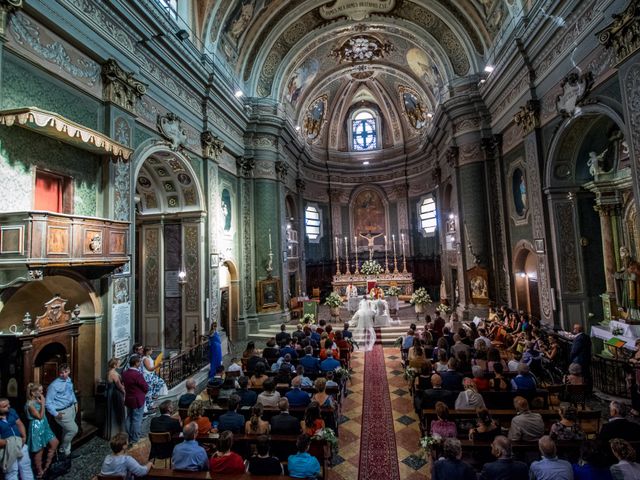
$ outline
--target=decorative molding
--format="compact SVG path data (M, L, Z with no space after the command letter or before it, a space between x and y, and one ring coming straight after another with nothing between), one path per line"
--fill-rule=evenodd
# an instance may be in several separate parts
M201 143L203 151L203 157L212 159L217 162L219 162L224 146L224 142L211 132L208 130L201 133Z
M640 49L640 0L631 0L625 10L621 14L612 14L613 22L605 28L597 33L598 41L607 48L612 48L615 54L615 62L617 66L630 56Z
M555 210L556 220L558 227L559 238L557 243L559 249L558 256L561 266L561 274L566 283L566 291L569 293L578 293L582 292L582 288L578 266L578 262L576 254L576 232L574 224L574 207L570 202L556 203Z
M23 0L0 0L0 36L4 36L6 33L6 29L8 21L10 14L14 13L18 9L23 7Z
M299 178L297 178L295 182L295 183L298 193L303 194L306 188L306 183L303 179Z
M289 168L285 161L281 161L280 160L275 162L275 169L278 179L282 181L285 181L288 173L288 168Z
M449 166L453 168L457 166L459 154L459 147L454 145L450 146L449 146L446 152L446 161Z
M171 111L165 115L158 115L156 126L161 135L170 142L170 148L175 151L185 147L187 140L187 132L182 126L182 122L181 118Z
M594 82L593 74L589 70L581 75L573 71L563 79L560 85L562 93L556 97L556 111L564 117L573 116L590 92Z
M129 221L130 217L131 188L130 167L130 163L126 162L117 162L114 167L114 207L114 219L122 221Z
M337 58L339 64L346 62L366 62L380 60L386 55L394 50L394 46L389 42L384 41L370 35L358 35L350 38L343 42L340 46L333 49L329 54L329 56Z
M111 58L106 61L102 67L103 91L103 100L114 103L122 108L131 112L135 112L136 102L146 93L147 85L135 79L133 72L127 72L120 66L116 60Z
M519 111L514 115L513 119L515 123L521 130L523 137L534 131L534 130L540 126L540 116L539 118L540 106L539 101L535 100L528 100L525 105L520 107Z

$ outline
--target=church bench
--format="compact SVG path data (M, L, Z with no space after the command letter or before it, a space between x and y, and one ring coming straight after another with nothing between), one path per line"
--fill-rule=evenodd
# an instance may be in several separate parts
M169 469L152 468L148 474L142 478L149 480L179 479L210 480L219 480L246 480L258 478L262 480L281 480L287 477L279 476L261 476L257 477L248 473L241 474L225 475L216 475L212 477L209 472L198 472L176 471Z
M335 409L328 407L321 407L320 412L327 426L337 432L336 417L337 413ZM227 412L228 410L220 406L205 407L205 415L212 421L217 420L219 416ZM289 408L289 413L300 420L303 419L306 408L293 406ZM280 413L278 409L265 407L263 411L262 419L268 421L274 416ZM251 407L243 407L238 409L238 413L242 414L246 420L249 420L251 416Z
M578 423L586 435L595 435L600 430L601 418L601 412L590 410L579 410L577 413L577 419ZM512 420L516 415L515 409L500 410L494 409L489 411L493 419L504 429L508 429ZM477 415L475 410L449 410L449 419L457 423L467 421L475 426L475 420ZM432 421L437 419L435 409L423 409L420 413L420 425L421 431L425 436L430 430L430 425ZM531 410L535 413L538 413L542 416L546 431L548 432L552 424L559 420L558 410ZM468 430L459 430L457 435L461 438L468 438Z

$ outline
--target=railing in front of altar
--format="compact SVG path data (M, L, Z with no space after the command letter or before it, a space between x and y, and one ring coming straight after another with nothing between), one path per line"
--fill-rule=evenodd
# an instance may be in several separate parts
M205 341L197 345L168 359L163 360L160 365L158 374L166 382L168 389L172 388L197 372L207 364L209 363L209 342Z
M606 358L597 354L592 360L592 375L595 388L606 394L627 398L630 398L630 392L627 378L634 374L635 377L637 367L631 365L628 361L611 358Z

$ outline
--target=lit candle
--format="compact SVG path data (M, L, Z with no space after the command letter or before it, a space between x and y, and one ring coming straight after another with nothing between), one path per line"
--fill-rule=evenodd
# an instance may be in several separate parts
M392 234L392 244L394 256L395 256L396 252L395 243L395 234Z
M344 237L345 247L345 258L349 259L348 258L348 240L346 236Z
M339 237L335 236L335 243L336 247L335 252L336 250L336 257L338 257L338 238Z
M384 245L386 251L387 249L387 237L388 236L384 235Z
M269 235L268 233L269 243L269 249L271 253L272 250L272 243L271 232L269 228Z
M401 242L402 254L404 257L404 244L405 246L404 239L404 234L401 234Z
M354 245L354 250L357 254L357 236L354 236L354 242L353 247Z

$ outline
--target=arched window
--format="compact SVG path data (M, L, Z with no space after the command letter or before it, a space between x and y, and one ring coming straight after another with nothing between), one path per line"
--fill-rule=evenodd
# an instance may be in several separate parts
M309 203L305 209L305 228L306 234L310 242L317 243L321 234L321 221L319 208L315 205Z
M352 150L359 151L373 150L378 148L378 118L369 110L359 110L353 115L351 123Z
M435 201L432 195L428 195L421 199L418 205L418 211L420 226L424 231L427 236L433 236L436 230L437 225L436 210L436 206Z

